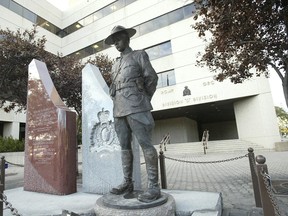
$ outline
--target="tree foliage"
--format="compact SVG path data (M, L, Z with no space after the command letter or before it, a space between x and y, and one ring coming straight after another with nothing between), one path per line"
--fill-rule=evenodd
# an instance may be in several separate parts
M278 120L279 129L282 136L287 136L288 134L288 114L283 108L275 106L276 115Z
M34 29L22 31L18 30L14 32L8 29L4 30L0 28L0 66L0 106L7 112L12 110L19 111L26 109L28 72L28 66L33 59L36 59L45 62L54 84L60 96L68 107L73 107L81 118L81 84L82 86L81 72L86 63L90 62L97 65L107 83L111 82L110 77L110 73L113 62L108 56L102 54L96 55L85 62L72 56L62 56L62 54L53 55L45 50L46 37L37 37L36 27L32 28Z
M284 94L288 107L288 28L288 0L195 0L196 8L196 14L194 17L196 21L192 26L198 33L199 37L204 37L208 34L213 36L209 40L204 53L197 62L198 65L207 66L214 72L216 72L215 80L222 81L228 77L233 83L240 83L254 75L251 69L255 69L257 76L264 75L269 77L268 68L270 65L279 76L282 81Z

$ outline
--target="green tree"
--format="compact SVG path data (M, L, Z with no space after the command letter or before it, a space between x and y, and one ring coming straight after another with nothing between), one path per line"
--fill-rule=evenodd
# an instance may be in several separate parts
M196 10L196 14L194 17L196 21L192 26L198 33L199 37L205 38L207 34L212 36L207 40L208 44L205 49L205 52L201 54L200 61L198 58L198 65L208 66L210 70L216 73L215 80L222 81L228 77L233 83L241 83L245 80L253 76L251 69L256 69L256 76L264 75L269 76L268 69L270 65L279 76L282 82L283 90L287 107L288 105L288 31L288 0L195 0Z
M276 114L278 121L279 128L281 135L282 136L287 136L288 134L288 114L283 108L276 106L275 107Z
M28 66L33 59L36 59L45 62L54 84L60 96L67 106L75 109L81 120L81 90L81 72L84 66L89 62L97 65L104 78L108 84L111 82L110 73L113 62L108 56L102 54L96 55L85 62L73 56L64 56L61 54L54 55L46 51L45 46L46 40L45 36L37 37L36 26L32 29L23 31L19 30L15 32L8 29L4 30L0 28L0 63L1 67L0 72L0 107L4 109L7 113L12 110L16 111L25 110L26 108L27 92L28 70Z

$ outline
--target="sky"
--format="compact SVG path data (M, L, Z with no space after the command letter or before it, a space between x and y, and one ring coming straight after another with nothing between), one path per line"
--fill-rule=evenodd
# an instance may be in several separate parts
M73 7L78 4L82 3L83 1L88 2L90 1L88 0L46 0L50 3L62 11L66 11L67 10L71 7Z
M277 106L281 107L288 111L284 97L283 91L282 89L282 85L281 81L279 77L276 73L275 71L271 70L269 81L271 89L272 97L273 97L274 105ZM70 8L68 7L73 7L78 4L82 3L83 1L88 2L90 1L88 0L46 0L49 2L53 5L58 8L62 11L68 10Z
M282 83L279 77L275 71L270 71L270 76L269 81L271 89L272 97L273 97L274 105L277 106L281 107L287 111L288 109L286 106L286 102L285 102L283 90L282 85Z

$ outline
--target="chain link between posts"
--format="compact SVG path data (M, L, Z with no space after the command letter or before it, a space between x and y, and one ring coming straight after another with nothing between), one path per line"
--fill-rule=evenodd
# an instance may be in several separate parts
M10 162L6 160L5 161L6 163L12 165L20 167L24 167L24 165L22 164L18 164Z
M3 193L0 195L2 195L2 199L0 199L0 202L3 202L4 203L6 207L5 209L10 209L10 210L12 214L13 215L17 216L21 216L21 214L19 214L17 209L13 207L11 203L7 200L7 196Z
M262 169L260 173L264 181L265 187L267 191L269 197L273 206L275 214L278 216L281 216L282 215L279 207L275 197L274 196L272 190L271 178L270 175L265 172L263 168Z
M232 161L240 159L247 157L248 157L248 154L246 154L242 156L238 156L233 158L221 160L213 161L188 161L190 160L177 159L165 156L164 154L164 156L166 159L175 161L180 162L188 163L201 164L207 164L220 163Z

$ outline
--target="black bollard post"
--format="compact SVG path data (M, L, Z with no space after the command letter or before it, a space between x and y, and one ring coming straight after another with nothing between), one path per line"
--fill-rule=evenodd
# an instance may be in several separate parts
M258 179L257 175L256 164L255 160L254 149L250 147L249 149L248 147L248 154L250 169L251 173L252 181L253 188L255 201L256 207L262 207L261 199L260 195Z
M3 197L4 189L3 184L0 183L0 216L3 216Z
M5 158L3 155L1 158L1 166L0 170L1 168L0 180L0 184L4 185L3 186L3 190L5 190Z
M159 159L160 169L161 181L161 185L162 189L167 189L167 185L166 172L165 163L165 159L162 149L159 153Z
M268 169L266 163L265 165L266 159L264 156L260 155L257 156L256 157L256 161L258 164L256 165L257 169L257 173L258 179L262 205L264 216L275 216L274 207L271 201L267 187L267 182L263 179L267 177L263 177L264 173L267 173L268 175ZM268 181L267 179L266 181ZM271 188L271 185L270 186Z

